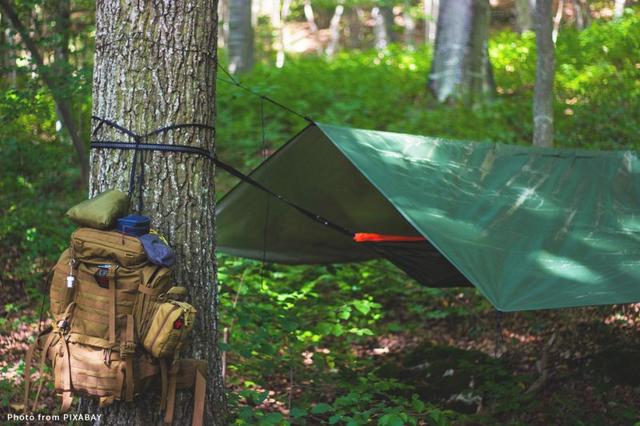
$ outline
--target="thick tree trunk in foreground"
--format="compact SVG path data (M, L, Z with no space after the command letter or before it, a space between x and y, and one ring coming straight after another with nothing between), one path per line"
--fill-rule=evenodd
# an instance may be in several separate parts
M440 102L457 99L464 99L472 103L476 103L493 92L493 83L487 48L490 18L490 6L487 0L449 0L440 3L435 50L428 82L429 88Z
M533 142L534 146L553 147L553 133L554 129L553 116L553 90L555 67L555 54L552 36L553 27L552 20L552 5L550 1L538 1L536 7L536 45L537 51L536 78L534 91L533 110L534 131Z
M98 1L96 13L96 51L93 79L93 114L112 120L140 134L171 124L188 123L215 124L215 96L217 3L206 0L194 0L190 2L141 2L136 0ZM165 235L177 252L177 262L173 269L175 281L189 289L189 300L198 310L197 320L192 333L192 345L183 352L183 356L207 360L209 365L205 414L205 425L226 425L226 410L217 344L217 295L215 265L213 164L198 156L174 153L146 152L144 156L146 165L144 184L144 214L151 217L152 225ZM154 392L131 403L117 402L105 409L99 409L94 400L83 399L80 412L102 412L108 425L149 425L162 423L158 394ZM91 154L90 194L94 195L109 188L126 190L133 155L131 151L97 150ZM153 143L190 145L214 152L214 134L210 130L189 128L170 131L147 141ZM191 392L178 392L174 424L190 424L193 407ZM97 137L102 140L128 140L123 135L103 125Z
M253 67L254 61L254 44L253 29L251 21L251 0L234 0L230 2L229 11L229 33L228 38L229 64L229 71L232 73L240 73L248 71Z

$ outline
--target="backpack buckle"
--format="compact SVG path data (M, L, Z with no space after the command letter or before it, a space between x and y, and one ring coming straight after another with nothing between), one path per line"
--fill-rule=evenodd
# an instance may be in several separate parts
M136 346L134 342L121 342L120 347L120 355L122 359L125 359L133 355L135 355L136 350Z
M60 320L57 324L58 328L64 333L65 333L65 335L69 328L69 321L66 319L62 319L64 320Z

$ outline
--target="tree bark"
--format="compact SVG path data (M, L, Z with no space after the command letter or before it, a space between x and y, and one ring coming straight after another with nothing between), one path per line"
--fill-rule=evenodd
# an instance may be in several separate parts
M289 14L291 4L291 0L277 0L273 3L278 6L273 9L272 16L272 25L276 34L276 67L281 69L284 65L286 56L286 43L285 26L287 18Z
M241 73L249 71L254 66L254 43L253 30L251 20L251 0L234 0L230 2L229 13L229 34L228 38L229 64L229 71L232 73Z
M625 0L615 0L614 15L613 15L615 19L621 18L624 14L625 2Z
M346 43L348 47L354 49L358 49L362 48L363 38L363 31L364 11L359 7L351 7L348 12L348 19Z
M558 3L558 7L555 15L553 21L553 27L552 38L554 45L557 41L557 39L559 32L560 26L562 19L564 11L564 0L559 0Z
M573 0L573 5L575 22L577 30L582 30L589 26L591 22L591 12L589 6L587 2L583 0Z
M218 36L218 44L226 47L228 42L229 32L229 0L218 0L218 29L219 27Z
M329 29L330 37L329 42L326 49L326 54L330 57L334 56L338 49L340 38L340 24L342 16L344 11L344 7L342 4L338 4L335 9L335 11L330 21L330 25Z
M436 39L438 17L439 5L439 0L424 0L423 7L424 5L425 21L425 39L426 43L430 44L434 44Z
M322 54L322 49L321 42L319 38L319 30L317 25L315 21L315 17L312 5L310 0L304 0L304 12L305 18L309 27L309 29L315 40L316 47L316 51L318 54Z
M404 29L404 33L405 43L408 49L412 51L415 49L415 44L414 40L415 36L415 21L411 15L411 9L410 11L411 4L409 1L405 1L403 12Z
M536 47L537 51L536 76L533 105L533 121L534 127L533 146L549 147L553 146L554 121L553 116L553 92L555 65L555 54L552 33L553 28L552 19L552 6L551 1L538 1L536 7Z
M112 120L139 134L172 124L195 123L215 125L215 100L217 5L215 1L195 0L188 2L157 2L133 0L97 1L96 16L96 50L93 79L93 114ZM207 360L209 366L205 410L205 425L227 425L227 412L218 352L217 291L215 257L213 164L202 157L187 154L147 151L144 156L145 176L143 184L144 214L151 218L153 226L166 236L176 251L178 261L173 269L175 282L188 288L190 301L198 311L190 347L183 351L182 356ZM94 399L82 399L80 412L102 413L106 423L112 425L152 425L162 423L158 393L152 391L145 395L138 396L134 403L117 402L101 410ZM91 156L90 196L110 188L127 189L133 154L129 151L113 150L94 150ZM190 145L214 153L214 133L205 129L188 128L166 132L150 139L150 143ZM191 393L178 392L174 424L190 424L193 407ZM128 140L123 135L103 125L95 137L101 140Z
M371 14L374 21L374 47L378 50L385 50L389 44L394 41L393 29L392 28L394 16L391 8L386 6L377 7L372 8Z
M516 27L518 32L521 33L533 30L533 11L535 10L535 6L536 0L515 0L515 7Z
M9 0L0 0L0 9L15 30L20 36L21 40L31 55L31 59L37 70L40 77L51 93L62 124L66 128L76 152L81 171L81 175L83 182L87 182L89 173L87 152L83 141L73 119L72 108L69 102L69 98L61 92L57 86L57 82L50 68L45 67L43 59L39 49L34 39L30 36L29 32L22 22Z
M469 52L465 69L465 84L463 96L465 100L469 105L473 105L491 96L495 90L491 66L488 53L488 41L490 26L491 12L489 2L484 0L473 0L473 20L470 38L470 45Z
M490 18L490 8L488 0L449 0L440 3L435 50L429 77L428 87L440 102L455 100L466 100L474 104L490 95L493 91L493 82L487 46Z

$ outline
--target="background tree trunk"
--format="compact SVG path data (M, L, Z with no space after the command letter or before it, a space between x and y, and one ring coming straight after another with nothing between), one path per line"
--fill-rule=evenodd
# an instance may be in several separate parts
M335 11L330 21L330 25L329 29L330 37L329 42L326 49L326 54L330 57L334 56L337 51L339 46L340 36L340 24L342 16L344 11L344 7L342 4L338 4L335 9Z
M254 66L254 40L251 16L252 9L251 0L234 0L230 2L229 11L229 34L228 38L229 66L230 73L240 73L248 71Z
M425 42L429 44L434 44L436 39L436 35L438 18L439 4L439 0L424 0L423 4L425 16Z
M218 44L221 46L227 46L229 34L229 0L219 0L218 3L218 35Z
M393 30L392 28L394 16L391 8L386 6L377 7L377 6L372 9L371 15L374 20L374 47L378 50L382 50L387 48L388 44L394 41Z
M358 49L362 48L363 38L363 31L364 11L359 7L352 7L348 13L348 20L347 31L348 33L346 39L348 47L354 49Z
M533 144L536 146L549 147L553 146L553 134L554 130L553 113L553 90L555 66L555 54L552 36L552 5L550 1L538 1L536 7L536 46L537 52L536 75L533 105L533 119L534 129Z
M489 2L485 0L473 0L473 17L469 51L465 67L465 81L463 97L469 105L473 105L492 95L495 90L491 66L488 51L488 43L491 15L491 11Z
M93 79L93 114L112 120L138 133L143 133L166 125L182 123L197 123L213 125L215 120L215 100L217 3L207 0L161 3L121 0L97 2L96 19L96 50ZM216 271L215 264L213 164L200 157L186 154L148 152L143 156L146 165L144 185L144 214L151 217L152 225L168 238L177 253L178 262L174 268L174 281L189 288L189 299L198 311L197 321L192 332L192 344L182 355L207 360L209 365L205 419L206 425L222 425L227 423L227 413L217 345L218 336ZM99 409L94 399L83 399L79 412L102 412L107 425L149 425L161 423L158 392L136 398L134 403L117 402L105 409ZM110 188L126 189L133 155L130 151L98 150L91 153L90 196ZM170 131L148 142L191 145L214 152L214 135L212 131L192 128ZM190 424L193 404L190 392L178 392L174 424ZM97 137L101 139L127 140L120 134L103 125Z
M516 27L518 32L521 33L533 30L533 20L535 8L535 4L536 0L515 0L515 9Z
M557 10L555 15L553 19L553 24L552 39L554 44L556 43L564 11L564 0L559 0Z
M617 19L623 16L624 12L625 4L625 0L615 0L614 13L613 17Z
M493 85L487 48L487 42L489 29L490 11L488 0L449 0L440 3L435 50L429 77L428 87L440 102L457 99L467 99L473 103L477 102L491 92Z
M408 50L413 51L415 48L414 37L415 39L415 29L416 25L410 10L411 6L411 2L405 1L403 10L404 32L405 43Z
M276 67L281 68L284 66L286 54L285 52L286 44L285 24L290 10L291 0L277 0L275 3L279 6L275 8L272 14L272 24L276 32Z
M315 17L312 5L310 0L304 0L304 14L311 33L313 38L315 39L316 49L317 54L322 54L322 50L321 43L319 36L319 30L317 25L315 21Z
M587 2L583 0L573 0L573 5L574 15L576 27L578 30L582 30L589 26L591 22L591 12L589 6Z

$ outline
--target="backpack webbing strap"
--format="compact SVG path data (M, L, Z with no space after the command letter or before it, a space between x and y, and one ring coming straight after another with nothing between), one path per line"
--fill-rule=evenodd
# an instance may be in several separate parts
M192 426L202 426L203 422L204 408L205 404L206 386L206 381L203 375L200 370L196 369L196 374L194 394L194 407L192 421Z
M125 396L125 401L132 401L134 394L134 380L133 359L135 355L134 326L133 314L128 314L126 317L126 327L122 327L121 336L120 356L125 362L126 395Z
M169 375L167 394L166 405L166 409L165 413L164 422L167 425L171 425L173 421L174 412L175 404L176 384L177 374L177 364L174 364L170 370Z
M115 273L112 267L109 271L108 281L109 285L109 343L113 345L116 343L116 314L117 316L116 307L116 301L117 297L116 290L116 280Z
M52 327L50 326L38 334L35 340L29 348L26 354L25 360L24 379L24 411L25 413L29 412L29 397L31 386L31 371L33 358L35 351L39 345L43 337L46 335L47 337L44 344L41 349L41 353L39 367L39 378L38 376L39 385L35 400L34 401L33 409L36 408L43 382L43 371L47 352L52 343L55 333L52 332Z
M67 340L62 337L62 348L63 350L62 359L58 361L60 366L60 372L62 383L62 404L60 410L63 414L70 410L73 400L71 392L72 390L71 369L70 354Z
M160 362L162 381L162 386L161 409L166 408L164 422L167 425L172 424L175 410L175 399L178 380L178 374L183 375L190 376L189 371L194 371L193 381L188 387L193 387L194 391L193 395L194 405L192 419L192 426L202 426L204 413L206 390L206 380L204 374L194 364L189 364L190 368L185 371L186 364L182 364L178 362L174 363L168 372L169 377L167 381L167 365L165 359L161 359ZM185 385L182 383L181 388Z
M56 333L52 332L47 338L43 347L40 358L39 375L39 382L38 387L34 401L33 409L36 409L44 382L44 370L46 358L49 350L51 346L55 345L55 338L60 336Z
M166 407L167 389L168 383L167 366L165 358L161 358L159 363L160 363L161 387L161 392L160 409L164 411Z

